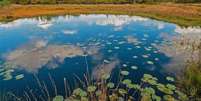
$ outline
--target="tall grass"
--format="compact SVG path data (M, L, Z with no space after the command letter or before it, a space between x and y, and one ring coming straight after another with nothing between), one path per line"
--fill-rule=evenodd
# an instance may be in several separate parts
M72 80L70 81L64 77L62 83L63 81L63 87L57 85L55 81L55 78L50 74L48 74L49 80L45 80L45 81L41 79L36 75L34 75L35 81L37 84L38 88L31 88L27 87L27 88L28 89L23 92L23 96L17 97L17 95L10 93L9 92L9 96L5 96L6 100L2 100L4 101L11 101L7 99L7 97L11 96L13 100L10 100L13 101L65 101L79 101L177 101L175 100L184 101L189 101L187 96L184 93L180 92L178 88L174 86L174 78L170 77L166 78L168 83L164 84L160 82L157 78L149 74L144 74L142 78L141 77L141 82L138 83L134 80L128 77L130 74L130 72L123 69L119 69L118 71L118 75L113 76L112 77L113 73L109 73L107 74L101 69L105 69L101 67L99 72L102 76L98 79L94 79L90 73L87 61L87 57L85 55L86 69L86 73L82 76L84 76L84 79L82 79L74 73L75 86L70 86L70 83L72 83ZM59 89L57 88L63 88L64 92L64 94L59 93ZM157 91L158 92L163 95L158 95ZM112 80L115 78L117 81Z
M189 50L190 57L187 61L183 71L182 75L178 76L178 83L182 91L186 93L189 97L191 101L201 101L201 40L198 36L196 39L191 40L187 38L183 37L183 40L181 40L180 44L177 45L183 47L185 46L183 45L188 46L184 49Z

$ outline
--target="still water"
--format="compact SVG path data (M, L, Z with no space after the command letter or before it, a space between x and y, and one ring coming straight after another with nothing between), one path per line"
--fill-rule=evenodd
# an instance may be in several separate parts
M27 90L33 89L37 89L38 85L34 75L36 76L47 85L48 90L51 91L50 76L55 82L57 86L59 94L63 94L64 78L67 79L72 88L76 86L74 82L76 82L75 75L83 79L83 76L88 70L94 79L98 79L101 75L98 71L100 67L106 73L113 73L114 76L118 74L114 72L119 69L130 71L129 79L130 78L138 82L145 72L157 77L162 82L167 82L165 79L166 76L174 76L180 72L182 63L184 62L187 56L186 51L182 50L183 48L175 48L174 43L183 38L193 39L200 38L201 31L200 27L192 27L184 28L174 24L137 16L117 15L82 15L76 16L66 15L68 16L46 17L41 17L20 19L6 23L0 23L0 60L1 65L0 70L0 87L1 91L11 91L18 95ZM194 37L188 37L189 33L193 34Z

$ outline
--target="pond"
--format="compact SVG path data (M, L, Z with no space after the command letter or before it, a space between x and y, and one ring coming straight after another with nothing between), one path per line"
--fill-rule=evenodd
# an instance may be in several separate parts
M187 57L187 51L181 47L176 49L174 43L183 38L187 38L193 40L200 38L201 28L199 27L190 27L186 28L170 23L137 16L117 15L81 15L77 16L68 15L64 16L27 18L15 20L7 23L0 23L0 61L1 65L0 72L0 87L1 91L10 91L22 97L22 92L28 91L31 89L37 89L38 85L37 78L46 85L48 90L54 92L51 83L56 84L58 93L64 95L64 80L67 80L72 89L77 87L76 82L76 76L83 80L84 79L84 75L87 71L94 79L99 79L101 76L100 70L104 71L104 73L112 73L114 77L118 76L118 70L126 70L130 73L128 77L138 83L144 74L150 74L158 78L160 82L167 83L166 76L175 76L175 74L180 73L182 65ZM194 37L188 37L188 33L192 33Z

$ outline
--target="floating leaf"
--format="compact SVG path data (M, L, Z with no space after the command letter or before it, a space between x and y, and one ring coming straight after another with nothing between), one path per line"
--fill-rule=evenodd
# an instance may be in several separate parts
M109 63L111 62L108 60L104 60L103 62L108 64Z
M147 61L147 64L153 65L154 63L151 61Z
M131 69L136 70L139 68L136 66L131 66Z
M3 72L5 70L2 68L0 68L0 72Z
M152 99L155 101L161 101L161 97L156 95L152 95Z
M95 94L97 95L95 96L100 96L101 95L101 91L99 90L98 91L97 90Z
M102 79L106 80L110 78L110 75L108 74L103 74L102 77Z
M175 101L177 100L173 97L169 95L164 95L163 97L164 101Z
M106 44L111 45L112 43L111 42L107 42Z
M133 56L134 59L138 58L138 56Z
M123 89L120 88L118 91L119 93L123 95L127 93L127 91Z
M148 58L150 56L146 55L142 55L143 58Z
M128 79L126 79L122 81L122 83L127 85L132 83L132 81Z
M127 67L127 64L124 64L121 66L126 67Z
M152 49L148 48L145 47L146 52L147 51L152 51L150 50Z
M147 38L148 37L150 36L146 34L142 35Z
M156 85L157 83L158 78L157 80L157 78L152 76L153 75L148 74L144 74L143 79L142 77L142 81L148 83L152 85Z
M90 92L90 93L95 91L96 90L96 86L89 86L88 88L87 86L87 91Z
M120 41L122 42L118 42L118 44L124 44L126 42L124 41Z
M169 84L168 84L165 86L169 89L174 90L176 89L175 85Z
M146 41L147 39L146 38L142 38L141 40Z
M81 101L88 101L88 98L86 97L81 97Z
M87 96L87 93L80 88L78 88L74 90L73 93L74 95L79 96Z
M182 101L188 101L188 99L187 95L186 95L183 93L177 90L175 91L178 95L178 98Z
M162 92L170 95L174 93L173 92L171 89L169 89L162 84L157 84L157 89Z
M142 94L145 95L154 95L155 94L155 90L154 89L150 87L145 87L147 88L142 89Z
M17 75L15 78L16 80L20 80L20 79L24 78L24 74L19 74L21 75Z
M159 58L156 58L153 60L158 61L159 61Z
M132 50L132 48L127 48L128 50Z
M109 53L113 52L111 51L113 50L108 50Z
M166 80L173 82L174 82L174 78L172 77L168 77L170 76L166 77Z
M120 49L120 47L116 47L118 46L114 47L114 49Z
M4 79L2 80L8 81L6 80L11 80L13 78L11 74L10 73L6 73L4 76Z
M129 75L129 72L127 71L121 71L121 74L125 76Z
M142 48L140 46L136 46L136 48Z
M80 92L79 96L84 97L88 96L87 95L87 92L83 91L81 92Z
M107 87L111 89L114 88L114 83L110 82L107 84Z
M64 100L63 96L57 95L59 96L54 97L53 100L54 101L64 101Z

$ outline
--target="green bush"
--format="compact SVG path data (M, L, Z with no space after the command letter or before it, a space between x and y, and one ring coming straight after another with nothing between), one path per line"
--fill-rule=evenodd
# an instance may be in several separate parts
M31 1L29 0L19 0L19 2L17 3L22 4L30 4Z
M10 3L10 1L8 0L0 0L0 7L9 5Z

